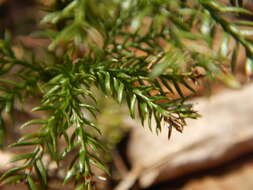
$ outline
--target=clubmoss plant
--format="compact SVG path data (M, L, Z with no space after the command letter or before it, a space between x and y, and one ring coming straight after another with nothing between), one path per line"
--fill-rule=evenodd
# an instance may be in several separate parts
M66 0L47 0L42 2L43 10L47 12L41 22L43 29L32 36L49 39L50 43L45 49L45 59L37 59L36 51L31 50L32 56L28 59L18 55L13 49L13 43L8 32L0 42L0 109L1 113L0 124L1 140L4 133L4 117L7 113L11 115L14 109L20 109L16 105L25 105L30 98L36 99L38 105L30 111L43 111L46 115L45 119L31 120L22 125L21 128L39 126L36 132L25 135L15 143L11 147L29 146L33 147L33 151L16 156L13 161L23 160L24 164L19 167L11 169L1 176L1 183L25 182L31 190L49 188L47 170L42 158L47 154L59 165L70 154L75 154L70 164L66 168L64 183L74 182L76 190L87 189L92 189L95 175L93 171L94 166L109 174L99 154L105 149L99 140L100 128L96 123L96 115L99 111L96 104L97 98L92 89L97 88L105 95L114 98L119 104L127 103L131 118L139 117L143 125L152 128L151 123L152 118L156 121L156 133L160 132L164 126L169 128L169 137L173 128L181 132L186 124L185 119L200 116L193 110L192 106L184 101L189 97L184 94L183 88L195 93L197 82L204 77L220 79L234 86L238 86L231 74L235 70L235 66L238 59L239 47L245 52L247 59L245 66L248 76L252 73L252 64L253 46L251 36L253 23L242 16L252 16L252 12L244 8L244 0L226 0L222 1L208 0ZM59 147L59 139L64 139L66 147Z

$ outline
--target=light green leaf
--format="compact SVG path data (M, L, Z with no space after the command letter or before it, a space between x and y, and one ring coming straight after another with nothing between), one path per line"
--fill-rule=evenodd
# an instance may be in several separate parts
M76 171L75 167L73 167L69 170L68 171L64 179L64 182L63 183L65 184L69 182L72 178L73 177L76 175L77 171Z
M112 94L111 85L111 80L110 73L109 72L105 72L105 85L106 93L110 95Z
M46 186L47 182L47 175L46 170L42 161L40 159L36 161L37 171L39 175L40 177L41 175L41 179L42 181Z
M117 99L118 103L122 103L123 97L124 88L124 84L121 82L120 81L119 86L117 90Z
M42 125L47 123L47 121L43 120L31 120L23 124L20 128L22 129L28 126L33 125Z
M38 190L37 186L31 176L27 176L27 180L29 185L30 190Z
M253 72L253 59L248 57L246 61L245 67L245 71L247 75L248 76L252 76Z
M18 181L22 180L26 178L26 174L18 174L20 175L15 175L5 178L2 182L2 184L6 184L15 183L20 182Z
M135 118L135 107L137 99L136 95L134 94L133 94L130 101L130 108L129 106L130 112L130 116L133 118Z

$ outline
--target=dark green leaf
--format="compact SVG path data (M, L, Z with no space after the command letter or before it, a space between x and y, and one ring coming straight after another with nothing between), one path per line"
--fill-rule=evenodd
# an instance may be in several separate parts
M15 147L24 146L28 146L37 145L41 143L42 142L41 139L36 139L32 140L28 142L21 142L15 143L10 145L10 147Z
M139 114L141 119L142 125L144 125L144 121L146 120L149 113L148 107L146 103L144 102L139 102L138 104L139 110Z
M35 156L35 153L28 153L26 154L20 154L11 159L11 162L15 162L20 160L29 159Z
M196 92L183 78L181 82L187 89L188 89L192 92L195 93Z
M239 43L236 43L236 45L234 49L233 50L231 61L231 68L232 72L235 72L235 69L237 61L239 48Z
M183 99L184 95L180 87L179 88L179 84L176 82L178 81L172 80L172 82L179 95L180 95Z
M5 126L5 124L3 119L0 114L0 147L2 147L5 140L6 131Z

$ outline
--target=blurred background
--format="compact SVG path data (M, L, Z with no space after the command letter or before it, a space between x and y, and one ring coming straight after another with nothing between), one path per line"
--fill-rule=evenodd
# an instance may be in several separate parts
M207 94L204 88L200 88L198 96L191 100L203 118L190 122L183 134L174 132L170 140L168 140L166 129L158 136L147 129L141 127L140 122L131 120L127 115L125 107L120 107L111 100L98 93L97 94L100 98L99 104L102 111L98 117L98 122L102 127L103 135L102 140L106 143L110 150L108 155L104 155L106 162L112 173L112 177L104 182L98 182L98 189L105 189L125 190L130 189L139 190L143 189L152 190L253 190L253 100L253 84L249 81L242 77L243 74L239 66L238 76L240 81L244 84L241 89L237 90L228 89L222 85L214 84L208 89L208 97L202 95ZM44 15L43 11L39 11L38 4L33 0L0 0L0 37L4 37L4 32L7 28L12 34L16 43L20 43L26 47L33 48L44 47L49 43L44 40L31 38L30 33L38 30L39 20ZM17 111L16 115L15 128L7 128L6 145L16 140L27 131L19 131L18 126L25 121L38 116L24 112ZM8 162L15 153L25 151L25 150L10 149L5 147L0 152L0 174L15 165ZM62 173L49 164L50 171L52 176L51 183L55 189L74 189L71 184L63 187L60 181ZM22 185L11 185L0 187L4 190L10 190L15 188L22 190L27 188ZM253 6L249 0L246 8L251 9ZM244 60L243 55L239 62L243 64ZM12 121L8 122L11 126ZM41 1L43 4L47 1Z

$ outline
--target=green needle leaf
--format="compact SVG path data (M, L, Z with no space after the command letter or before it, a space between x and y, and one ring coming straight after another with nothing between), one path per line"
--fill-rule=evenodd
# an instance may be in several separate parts
M133 118L135 118L135 107L137 99L136 95L134 93L131 98L130 105L130 116Z
M37 186L36 185L31 176L27 176L27 180L29 185L30 190L38 190Z

